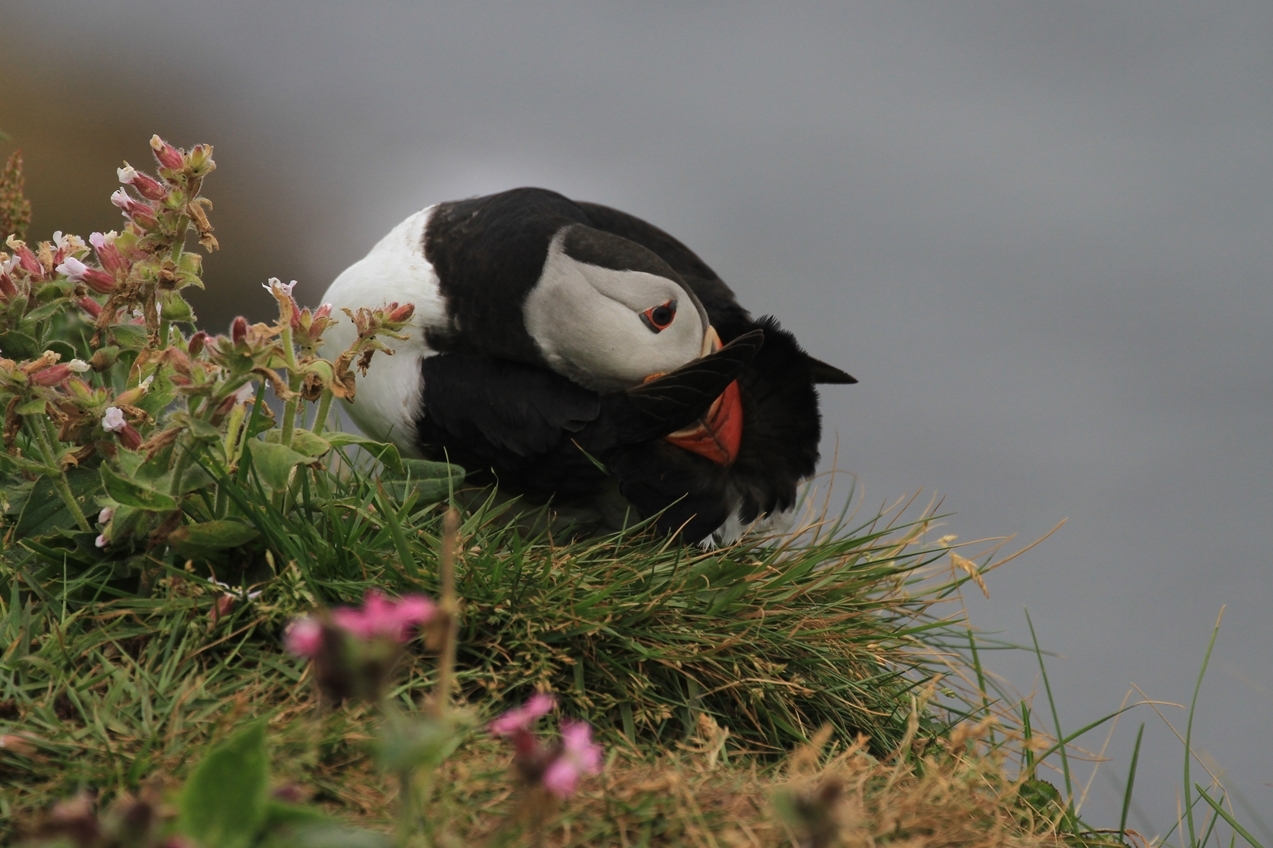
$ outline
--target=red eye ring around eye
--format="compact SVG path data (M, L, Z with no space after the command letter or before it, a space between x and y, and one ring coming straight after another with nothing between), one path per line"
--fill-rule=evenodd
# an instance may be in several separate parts
M646 310L640 314L641 319L652 332L658 333L670 326L675 317L677 304L676 299L672 299L664 303Z

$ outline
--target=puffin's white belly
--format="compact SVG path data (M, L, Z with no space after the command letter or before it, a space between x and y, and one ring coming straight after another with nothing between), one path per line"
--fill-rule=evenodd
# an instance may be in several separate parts
M433 206L408 217L375 245L368 255L342 272L325 292L324 302L333 304L333 316L339 319L325 334L321 354L332 361L357 339L353 322L341 311L346 308L356 312L360 307L377 308L394 301L415 306L407 341L386 339L384 343L395 351L393 356L375 353L366 376L358 374L354 402L344 404L348 414L364 433L374 439L393 442L407 455L418 456L416 421L421 412L422 388L421 360L434 353L425 342L425 328L446 326L445 303L435 271L424 255L423 236Z

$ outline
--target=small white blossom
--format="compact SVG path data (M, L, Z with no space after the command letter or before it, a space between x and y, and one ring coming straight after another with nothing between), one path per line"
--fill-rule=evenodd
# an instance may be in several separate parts
M241 588L237 588L219 580L212 578L210 582L227 591L228 595L244 598L248 600L254 600L261 596L263 590L248 591L246 592Z
M148 391L154 380L154 375L152 374L144 379L138 386L143 392Z
M89 242L96 250L100 251L113 244L118 235L116 231L112 230L105 233L97 232L90 233Z
M285 285L277 278L270 278L266 284L263 284L263 288L269 291L273 292L276 287L288 296L291 296L293 289L297 283L296 279Z
M69 370L75 373L84 373L90 370L91 366L85 361L78 359L72 359L67 365Z
M106 524L110 522L113 517L115 511L115 507L105 507L100 512L97 521L100 524Z
M110 198L111 203L121 209L127 211L134 202L123 188L119 188L113 193Z
M117 168L117 173L119 181L126 185L130 184L137 178L137 171L130 165L125 163L124 167Z
M102 421L102 428L109 432L117 432L122 430L128 425L121 410L115 407L108 407L105 411Z
M83 280L84 274L88 271L88 267L81 261L72 256L67 256L63 263L59 264L55 269L58 273L64 274L70 282L79 282Z
M101 534L96 537L95 544L96 548L102 548L106 547L109 543L108 537L103 534Z
M253 402L255 398L254 389L254 384L251 382L246 383L233 393L236 403L249 403Z

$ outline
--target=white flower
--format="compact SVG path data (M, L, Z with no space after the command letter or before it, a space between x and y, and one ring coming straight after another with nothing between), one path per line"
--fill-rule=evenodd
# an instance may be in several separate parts
M81 282L88 268L83 262L72 256L68 256L62 264L58 265L55 269L58 273L64 274L70 282Z
M101 534L95 538L95 546L99 548L105 548L109 543L108 537L103 534Z
M67 365L69 370L75 373L84 373L90 370L91 366L82 360L78 359L72 359Z
M273 293L276 288L280 290L287 296L291 296L293 289L297 283L296 279L285 285L277 278L270 278L266 284L263 284L263 288Z
M118 235L117 231L112 230L105 233L97 232L90 233L89 242L96 250L101 251L107 247L113 245Z
M237 403L249 403L253 402L255 398L254 391L254 382L246 383L233 393L233 397Z
M103 429L109 432L117 432L122 430L128 425L121 410L115 407L108 407L105 411L102 421L102 425Z
M137 171L129 164L125 162L125 166L117 169L118 178L121 183L127 185L133 183L137 176Z
M19 257L15 254L13 255L5 256L4 260L0 260L0 273L9 274L15 266L17 266L19 262Z
M110 200L112 204L123 210L127 211L134 202L123 188L119 188L111 196Z
M115 511L115 507L105 507L100 512L97 521L100 524L106 524L110 522L113 517Z
M152 374L146 378L140 383L138 387L144 392L148 391L154 380L154 375Z

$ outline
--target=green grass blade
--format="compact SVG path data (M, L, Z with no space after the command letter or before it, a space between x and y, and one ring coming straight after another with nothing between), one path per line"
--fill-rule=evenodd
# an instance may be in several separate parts
M1120 817L1119 832L1119 841L1125 843L1126 825L1133 795L1133 788L1137 770L1139 754L1145 725L1141 723L1134 745Z
M1239 823L1230 813L1223 809L1222 805L1212 798L1199 784L1195 784L1194 788L1205 802L1210 805L1217 815L1233 828L1235 832L1243 838L1253 848L1265 848L1262 844Z

